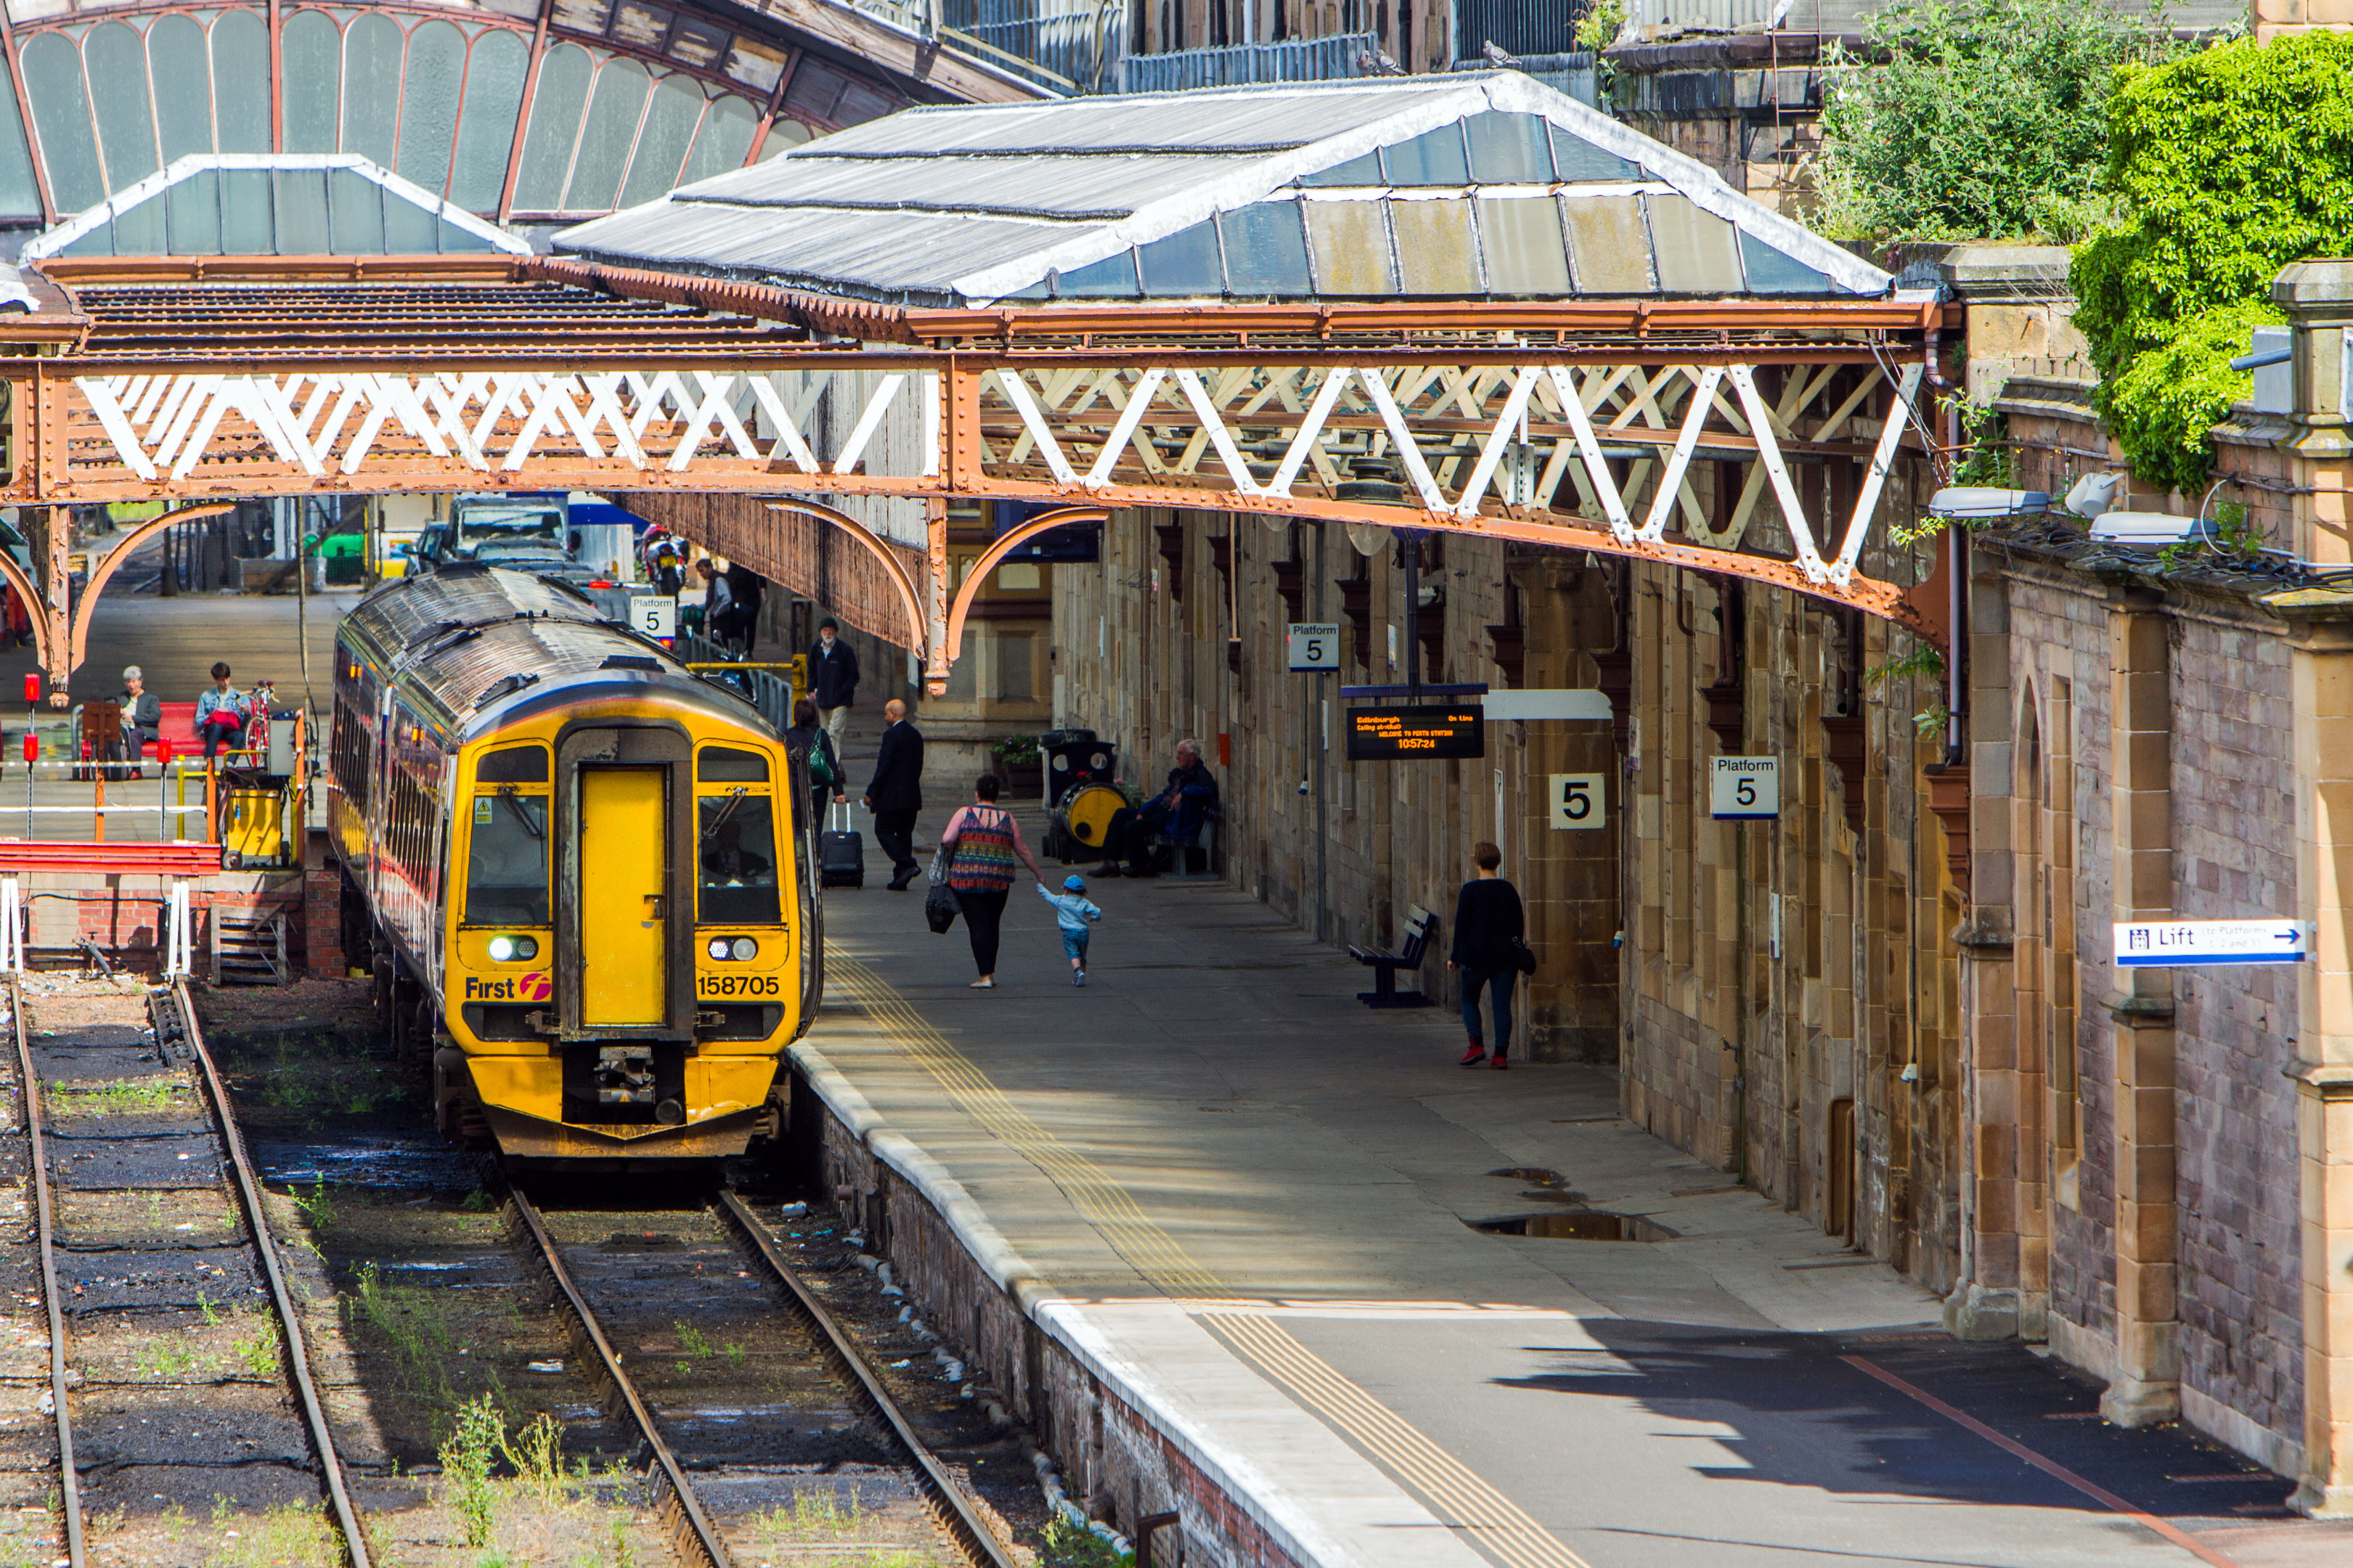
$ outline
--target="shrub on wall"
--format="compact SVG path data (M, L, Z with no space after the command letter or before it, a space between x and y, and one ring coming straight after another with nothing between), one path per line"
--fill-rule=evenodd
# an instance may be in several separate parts
M1898 0L1867 19L1868 58L1834 57L1826 82L1821 151L1811 162L1816 223L1846 237L1933 239L2080 237L2106 208L2100 184L2109 100L2120 62L2168 58L2183 47L2145 17L2123 16L2104 0Z
M2258 46L2243 39L2152 68L2126 70L2110 102L2106 182L2128 216L2076 248L2071 277L2080 302L2075 317L2102 376L2097 405L2137 473L2186 491L2204 482L2213 457L2206 431L2249 393L2249 376L2228 370L2227 360L2247 351L2247 328L2280 319L2268 306L2270 282L2285 264L2313 257L2353 255L2353 36L2314 32Z

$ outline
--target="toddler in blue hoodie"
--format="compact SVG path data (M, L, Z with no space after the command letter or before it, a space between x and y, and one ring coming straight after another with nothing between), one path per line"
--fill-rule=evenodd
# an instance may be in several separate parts
M1053 907L1065 951L1071 963L1073 987L1082 987L1085 981L1085 963L1090 938L1089 922L1101 921L1103 910L1085 896L1086 885L1082 878L1075 874L1067 878L1060 895L1049 891L1041 881L1037 888L1042 899Z

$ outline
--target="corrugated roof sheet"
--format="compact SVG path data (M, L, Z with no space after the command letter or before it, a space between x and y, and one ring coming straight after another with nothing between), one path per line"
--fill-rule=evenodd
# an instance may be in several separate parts
M560 246L599 260L702 271L896 303L946 306L1083 294L1100 302L1143 288L1130 254L1240 210L1293 199L1302 180L1353 165L1341 197L1381 205L1355 224L1391 256L1384 266L1291 272L1283 298L1355 298L1407 292L1418 297L1507 295L1504 280L1570 276L1570 297L1664 289L1668 292L1883 295L1890 275L1734 191L1707 167L1518 72L1501 71L904 110L563 233ZM1479 125L1528 127L1545 176L1504 180L1514 195L1558 200L1567 234L1580 227L1579 207L1595 199L1630 202L1626 237L1641 256L1610 267L1576 263L1572 246L1561 268L1489 265L1482 226L1467 209L1501 188L1489 174L1451 189L1427 185L1429 168L1467 169L1460 148L1435 159L1405 145L1483 115ZM1185 241L1214 261L1173 297L1255 298L1268 269L1232 265L1238 229L1223 223L1221 240ZM1371 156L1388 148L1389 176L1464 213L1397 215ZM1656 247L1705 244L1710 258L1660 257ZM1736 246L1689 216L1690 208L1739 232ZM1477 253L1442 259L1422 254L1430 244L1461 245ZM1299 226L1287 209L1253 235Z

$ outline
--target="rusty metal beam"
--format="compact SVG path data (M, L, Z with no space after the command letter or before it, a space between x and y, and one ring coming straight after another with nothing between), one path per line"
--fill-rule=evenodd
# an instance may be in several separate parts
M1109 512L1101 507L1075 506L1062 508L1030 518L993 542L972 564L950 607L945 630L945 665L951 665L960 655L965 623L989 574L1020 545L1043 533L1063 526L1108 522ZM944 689L944 668L938 676L939 696Z

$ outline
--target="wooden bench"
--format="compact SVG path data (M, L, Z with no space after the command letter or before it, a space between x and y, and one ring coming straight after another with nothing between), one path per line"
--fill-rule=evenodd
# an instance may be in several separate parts
M1357 999L1375 1008L1426 1007L1434 1005L1433 999L1419 989L1401 993L1396 989L1396 973L1400 970L1419 970L1440 923L1435 914L1418 906L1410 906L1405 921L1406 938L1398 952L1351 945L1348 951L1353 958L1376 971L1376 989L1359 993Z

